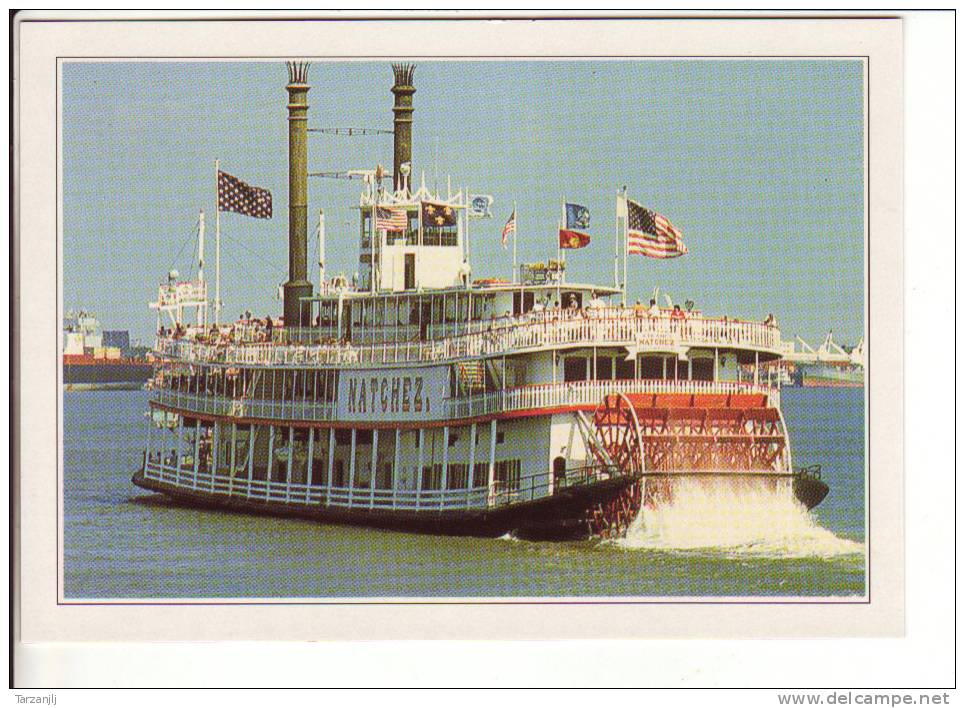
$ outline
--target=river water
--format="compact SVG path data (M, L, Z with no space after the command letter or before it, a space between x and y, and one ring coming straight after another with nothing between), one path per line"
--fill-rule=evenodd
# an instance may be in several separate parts
M625 540L557 543L430 536L178 507L129 483L145 443L147 395L141 391L92 391L64 393L64 590L66 599L434 597L675 597L861 597L865 592L864 390L860 389L787 389L781 394L796 467L820 462L832 492L810 514L788 500L765 494L751 495L684 487L672 507L641 514Z

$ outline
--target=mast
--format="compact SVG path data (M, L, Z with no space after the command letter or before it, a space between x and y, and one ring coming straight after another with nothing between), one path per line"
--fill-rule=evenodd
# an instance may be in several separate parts
M519 228L518 224L519 224L516 199L513 201L514 207L513 212L516 222L513 232L513 268L511 281L515 282L517 266L517 236Z
M205 215L202 208L199 213L198 252L198 276L199 286L204 290L204 247L205 225ZM206 326L206 313L207 295L205 289L204 294L204 300L205 304L204 311L204 317L202 322L202 311L200 307L198 310L198 323L202 326ZM159 311L159 319L160 317L160 309Z
M463 248L464 261L468 264L470 257L470 247L469 226L471 218L470 210L471 210L468 187L464 187L464 201L466 205L465 214L465 230Z
M202 208L199 213L198 249L198 279L200 283L204 283L204 247L205 225L205 216L204 211Z
M628 217L623 219L624 224L623 229L624 254L623 269L622 298L622 305L625 307L627 303L627 271L628 249ZM627 193L626 186L623 190L624 207L628 212Z
M220 326L221 299L220 290L220 200L219 184L220 161L215 158L215 181L216 203L216 227L215 250L215 324Z
M324 210L320 208L319 213L318 239L319 251L319 259L318 263L319 269L319 293L323 290L325 279L325 223Z

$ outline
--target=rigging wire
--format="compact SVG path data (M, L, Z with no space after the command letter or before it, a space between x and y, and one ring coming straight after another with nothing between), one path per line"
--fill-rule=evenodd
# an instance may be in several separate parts
M199 233L200 225L200 218L198 218L195 223L193 237L192 239L186 239L183 241L181 246L166 270L165 275L172 270L179 260L184 250L185 246L193 240L196 244Z

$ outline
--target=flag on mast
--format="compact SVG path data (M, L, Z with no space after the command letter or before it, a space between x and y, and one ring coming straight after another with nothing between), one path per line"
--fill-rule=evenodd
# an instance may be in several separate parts
M687 254L688 250L682 239L683 233L665 217L654 211L643 207L632 200L625 199L627 218L627 253L662 259L672 258Z
M514 210L506 223L502 231L501 243L504 250L507 246L509 234L516 234L516 221L517 217L516 213L516 209L514 206Z
M250 217L268 219L272 218L272 199L270 191L266 189L252 186L237 178L219 169L217 173L218 199L218 212L227 211L239 213Z
M564 249L575 249L582 248L589 244L590 238L588 231L590 224L590 213L587 207L572 203L565 203L564 209L565 213L565 228L559 228L559 248Z

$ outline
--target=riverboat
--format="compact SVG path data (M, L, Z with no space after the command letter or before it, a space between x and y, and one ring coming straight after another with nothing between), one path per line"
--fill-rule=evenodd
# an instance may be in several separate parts
M358 202L360 255L358 277L324 277L324 213L319 212L319 287L309 282L307 267L307 64L289 62L289 280L284 286L284 318L211 325L207 320L207 283L170 278L159 287L154 377L151 381L148 443L133 483L186 504L435 533L560 538L623 534L642 506L671 503L682 479L741 488L760 485L814 506L828 491L815 471L795 472L778 388L756 372L781 357L781 333L774 324L627 306L623 288L566 281L565 263L528 264L515 270L512 281L473 277L465 243L473 201L466 189L439 194L410 184L414 66L394 64L394 170L361 171L364 186ZM741 380L744 366L753 366L753 378Z

